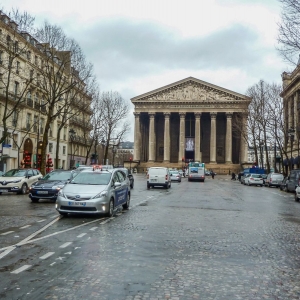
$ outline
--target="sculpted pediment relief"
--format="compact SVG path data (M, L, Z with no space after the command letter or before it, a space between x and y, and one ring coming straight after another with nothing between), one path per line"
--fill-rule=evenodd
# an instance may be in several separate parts
M186 85L188 86L175 87L166 91L162 91L151 96L149 96L144 100L153 101L160 101L164 100L181 101L195 100L198 101L231 101L236 100L235 98L225 93L220 91L199 86L195 85Z
M204 82L191 78L181 81L178 85L178 82L172 85L167 86L163 88L141 95L132 99L133 102L139 101L148 102L178 102L182 101L211 102L227 102L241 100L249 100L249 98L243 95L209 84L204 84Z

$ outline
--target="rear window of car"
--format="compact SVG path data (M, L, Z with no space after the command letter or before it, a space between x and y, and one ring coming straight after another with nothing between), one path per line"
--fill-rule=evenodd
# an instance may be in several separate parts
M283 175L279 174L275 174L274 173L273 178L279 179L283 179Z
M150 168L148 172L150 176L151 175L165 175L167 173L166 169L154 168Z
M260 174L252 174L251 177L256 178L262 178Z

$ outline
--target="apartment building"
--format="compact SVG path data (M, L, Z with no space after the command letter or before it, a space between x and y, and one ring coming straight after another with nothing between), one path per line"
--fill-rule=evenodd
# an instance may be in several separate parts
M81 79L79 72L70 65L61 63L68 56L71 61L71 54L66 51L58 51L46 43L41 43L27 32L20 30L18 24L0 10L0 136L7 136L0 149L0 170L5 171L19 166L40 168L42 149L46 149L45 157L49 158L61 168L68 169L85 162L87 147L90 142L89 135L91 128L90 118L92 114L90 106L92 100L86 91L85 84ZM61 88L60 92L53 96L54 90L52 82L57 81L56 87ZM50 123L48 116L52 116ZM69 88L72 80L72 89ZM48 125L48 131L44 131ZM44 142L47 135L47 143ZM64 92L63 88L68 86ZM52 103L49 99L54 99Z

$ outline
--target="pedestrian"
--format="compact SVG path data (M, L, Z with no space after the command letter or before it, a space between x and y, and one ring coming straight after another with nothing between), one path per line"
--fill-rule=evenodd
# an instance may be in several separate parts
M215 174L212 170L211 173L212 179L214 179L214 176Z
M236 180L236 176L234 172L232 172L232 176L231 180Z

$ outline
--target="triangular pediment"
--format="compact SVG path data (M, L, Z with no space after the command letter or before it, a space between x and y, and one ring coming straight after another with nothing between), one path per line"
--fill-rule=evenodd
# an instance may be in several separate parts
M216 101L220 102L237 101L246 101L250 103L251 99L249 97L206 82L192 77L188 77L188 78L178 81L166 86L157 89L133 98L130 100L134 103L139 102L154 102L158 101L169 102L185 101L200 102L207 102Z

